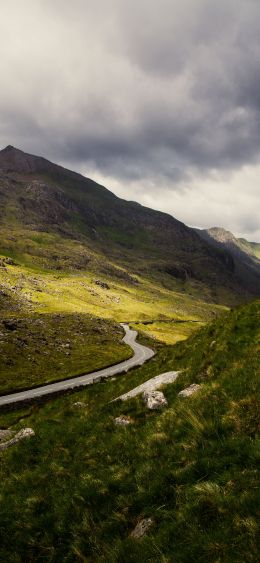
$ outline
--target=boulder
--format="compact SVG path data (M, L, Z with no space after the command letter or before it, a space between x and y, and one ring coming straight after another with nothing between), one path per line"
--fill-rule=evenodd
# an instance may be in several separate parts
M134 529L131 533L130 536L135 539L137 539L141 538L146 535L146 534L154 522L153 518L146 518L139 521Z
M178 393L178 396L182 397L186 397L190 396L198 391L201 387L201 385L197 384L191 384L190 386L183 390Z
M167 400L164 395L163 392L159 391L148 391L143 393L143 398L146 405L150 410L160 409L168 404Z
M145 392L150 392L155 391L164 385L175 382L178 376L179 372L173 371L169 371L171 372L166 372L158 375L148 380L147 381L115 399L116 400L121 399L119 400L125 401L136 396Z

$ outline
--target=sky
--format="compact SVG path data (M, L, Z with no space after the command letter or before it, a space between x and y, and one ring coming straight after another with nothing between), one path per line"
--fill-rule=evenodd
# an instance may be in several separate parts
M167 212L189 225L204 228L220 226L251 240L260 241L260 1L255 0L130 0L9 0L0 0L0 149L10 144L33 154L41 155L98 181L121 197Z

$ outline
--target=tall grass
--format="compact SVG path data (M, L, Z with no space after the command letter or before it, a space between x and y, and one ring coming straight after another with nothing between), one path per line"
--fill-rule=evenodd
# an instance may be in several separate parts
M25 425L34 427L36 437L3 453L1 457L1 498L0 507L1 561L89 562L118 563L218 561L229 562L256 562L258 555L257 535L259 500L257 495L259 451L257 432L259 413L257 402L259 395L259 302L232 312L177 346L161 346L150 363L115 380L99 384L73 395L56 399L41 407L34 407L25 420L14 421L16 429ZM154 375L175 367L183 370L175 384L167 386L164 390L169 406L160 412L148 412L140 397L124 403L108 403L115 397ZM137 522L144 517L153 517L154 523L146 537L135 541L130 534ZM201 389L192 397L185 399L178 397L178 391L194 381L201 382ZM134 423L125 428L115 426L113 420L120 414L130 415ZM81 409L72 406L76 400L84 401L87 405Z

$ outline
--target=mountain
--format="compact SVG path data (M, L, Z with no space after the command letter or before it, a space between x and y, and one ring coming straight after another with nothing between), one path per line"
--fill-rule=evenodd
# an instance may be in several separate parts
M21 263L36 265L45 269L102 271L134 281L136 276L141 275L158 281L172 288L176 287L176 282L197 287L203 293L206 286L213 301L229 300L235 294L241 299L260 292L260 284L245 284L245 276L237 275L236 261L229 249L218 244L212 245L208 237L199 234L171 216L119 198L107 189L88 178L52 163L41 157L30 155L9 145L0 152L0 219L1 253L13 257ZM251 263L243 267L251 273Z
M241 284L252 292L259 293L260 281L260 263L259 256L260 244L256 243L251 243L243 239L236 238L232 233L222 228L214 227L207 230L201 230L197 229L197 233L206 241L213 245L214 247L228 252L233 259L234 267L234 271Z
M260 259L260 243L247 241L246 239L242 238L238 238L237 240L244 251L256 258Z
M129 322L156 353L150 361L129 372L55 398L46 398L46 403L24 404L20 410L0 411L0 504L1 536L0 561L85 561L109 563L165 561L257 561L257 430L259 423L257 397L259 377L259 301L251 302L252 293L260 286L248 287L248 279L255 275L248 253L248 263L225 244L206 238L170 216L121 199L93 181L39 158L8 146L0 156L0 393L26 389L96 370L128 358L131 351L122 341L123 331L118 322ZM159 374L175 370L179 373L176 382L163 388L168 405L161 410L148 410L141 396L125 402L113 400ZM251 300L217 318L224 305L247 299ZM185 398L178 394L194 384L198 385L196 394ZM136 529L145 533L138 540ZM118 426L119 418L129 425Z

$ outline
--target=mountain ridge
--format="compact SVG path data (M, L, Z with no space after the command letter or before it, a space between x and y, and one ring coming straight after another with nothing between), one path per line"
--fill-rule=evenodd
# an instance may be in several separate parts
M258 247L257 243L251 243L243 239L236 238L231 232L223 228L217 227L213 227L209 229L195 229L201 237L217 248L226 250L230 255L234 262L234 268L242 281L247 283L252 289L259 286L260 280L260 261L257 256L253 251L254 247Z
M128 202L114 195L110 190L88 178L51 162L44 158L28 154L10 145L0 152L0 225L5 239L11 234L15 238L18 232L21 251L15 253L23 260L25 246L35 261L39 260L31 242L32 232L51 234L55 237L63 237L67 268L77 268L77 257L65 252L67 241L78 240L86 250L86 261L89 265L94 256L101 262L112 262L117 267L124 268L129 275L143 273L169 284L175 280L208 285L215 300L221 286L228 292L248 296L252 293L260 293L260 287L247 286L245 278L241 281L236 275L234 261L230 253L222 248L215 248L205 240L194 230L170 215L143 206L135 202ZM48 259L45 255L40 264L53 267L56 261L59 268L63 268L57 251L53 256L50 251ZM1 249L6 253L10 249L15 252L15 246L9 242ZM37 251L40 257L44 251L43 245L38 244ZM54 240L52 246L54 250L58 243Z

